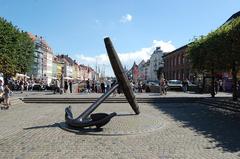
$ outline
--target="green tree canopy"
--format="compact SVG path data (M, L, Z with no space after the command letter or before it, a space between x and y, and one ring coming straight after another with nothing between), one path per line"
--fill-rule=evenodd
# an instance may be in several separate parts
M28 71L31 68L34 57L34 44L31 39L26 32L20 31L17 27L12 25L13 24L9 22L3 18L0 17L0 72L2 72L3 73L5 77L12 76L13 76L17 73L24 73Z
M194 40L189 46L187 50L187 56L192 64L193 68L199 71L205 71L214 73L214 71L227 71L231 70L233 78L233 95L236 100L236 91L237 73L239 69L240 63L240 17L237 18L226 23L216 30L212 32L210 32L207 36L203 36L199 38Z

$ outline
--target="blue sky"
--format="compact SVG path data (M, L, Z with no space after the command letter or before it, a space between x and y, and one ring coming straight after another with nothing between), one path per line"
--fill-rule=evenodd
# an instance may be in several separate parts
M55 54L62 53L67 54L81 63L95 67L96 63L101 67L106 69L107 74L111 74L110 66L107 60L105 47L102 39L107 36L111 38L118 53L124 65L130 67L134 61L138 62L149 57L156 46L162 46L164 51L170 51L183 45L189 43L194 36L205 35L210 31L215 29L225 22L231 15L240 10L240 4L238 0L180 0L122 0L120 1L108 0L18 0L0 0L0 15L21 29L44 37L52 48Z

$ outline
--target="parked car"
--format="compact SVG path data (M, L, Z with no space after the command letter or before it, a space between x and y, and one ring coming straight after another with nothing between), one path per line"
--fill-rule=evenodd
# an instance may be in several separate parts
M160 91L159 85L159 81L148 81L145 86L145 90L146 92L159 93Z
M182 81L180 80L170 80L167 82L168 90L182 90Z

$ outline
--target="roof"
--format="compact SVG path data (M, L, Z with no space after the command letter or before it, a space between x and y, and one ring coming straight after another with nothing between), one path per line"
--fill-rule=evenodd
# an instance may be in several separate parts
M165 57L175 53L183 49L186 49L190 43L188 44L187 44L169 53L163 55L163 57Z
M237 12L230 17L225 23L229 22L230 21L239 17L240 17L240 11Z

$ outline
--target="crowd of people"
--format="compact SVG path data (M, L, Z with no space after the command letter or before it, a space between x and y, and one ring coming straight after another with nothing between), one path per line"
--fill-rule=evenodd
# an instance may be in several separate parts
M115 83L116 85L116 80L109 81L111 80L105 81L104 80L100 81L87 80L79 83L78 88L79 86L78 90L79 94L80 92L87 93L104 93L108 91ZM134 93L142 93L145 88L144 89L145 85L141 82L135 83L137 82L130 81L130 85ZM122 92L119 88L117 91L118 93Z
M3 85L3 81L1 79L0 82L0 102L4 104L3 105L2 109L8 109L11 104L10 102L10 98L12 94L12 91L19 91L23 94L23 91L32 91L36 85L38 86L36 90L40 91L41 90L46 90L47 88L53 92L54 94L58 93L62 94L63 93L104 93L108 91L111 87L117 83L117 81L115 80L100 80L102 81L90 80L77 81L71 80L64 80L62 84L60 80L58 79L53 79L51 83L47 86L46 87L46 83L42 80L20 79L16 80L10 79L7 85ZM147 86L144 82L138 81L140 82L135 82L130 80L130 85L134 93L136 93L151 92L151 91L148 85ZM166 95L167 93L168 87L168 83L167 79L161 78L158 85L159 89L160 95ZM223 91L223 82L220 80L216 80L214 84L215 90L216 95L218 91ZM186 79L182 81L182 89L183 93L188 91L189 83L188 79ZM120 87L113 93L114 96L117 92L119 93L123 92L122 91ZM240 86L240 81L239 83L239 88Z

